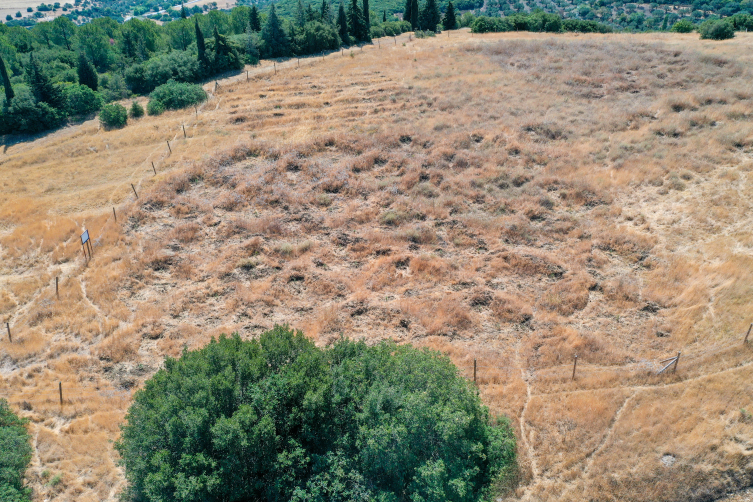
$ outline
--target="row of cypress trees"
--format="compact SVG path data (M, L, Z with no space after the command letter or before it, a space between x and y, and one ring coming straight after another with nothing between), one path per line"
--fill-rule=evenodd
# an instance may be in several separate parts
M406 0L403 17L404 20L410 22L413 29L425 31L435 31L441 22L443 29L455 29L457 26L457 22L453 3L450 1L447 8L444 19L440 19L440 12L436 0L427 0L423 6L419 7L418 0Z

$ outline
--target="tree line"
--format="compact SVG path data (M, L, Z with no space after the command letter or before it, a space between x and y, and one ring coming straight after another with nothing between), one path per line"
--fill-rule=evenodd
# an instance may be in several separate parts
M273 5L263 14L256 6L238 6L228 12L216 11L191 16L183 7L181 18L160 26L153 21L134 18L121 24L109 18L98 18L79 27L64 16L36 25L30 30L15 26L0 25L0 77L5 97L0 112L0 134L18 133L29 134L57 127L69 120L87 117L109 102L125 99L134 94L147 94L172 80L178 82L198 82L229 71L238 71L247 64L256 64L260 57L288 57L315 54L353 44L370 42L374 31L378 36L399 34L412 28L408 23L386 21L386 13L381 19L369 12L368 0L350 0L347 7L340 3L338 11L326 0L317 9L299 4L299 13L293 20L278 16Z

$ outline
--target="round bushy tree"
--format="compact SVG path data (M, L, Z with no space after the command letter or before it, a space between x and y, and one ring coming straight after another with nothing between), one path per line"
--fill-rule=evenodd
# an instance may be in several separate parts
M170 360L136 394L116 447L123 459L131 500L233 501L238 500L392 501L397 502L441 501L474 502L487 498L490 484L512 468L515 461L515 441L508 421L491 419L474 386L460 376L448 358L431 351L385 342L372 346L343 339L326 349L319 349L301 333L278 326L255 341L242 341L238 335L213 340L204 348Z
M135 118L139 118L143 116L144 116L144 109L140 103L139 102L134 100L129 110L129 113L130 117Z
M677 33L690 33L695 29L695 25L691 21L687 19L682 20L678 21L671 27L670 31Z
M701 24L699 28L700 36L701 39L717 40L724 40L734 38L735 35L732 23L726 20L708 20Z
M74 85L67 86L64 90L67 104L66 108L69 115L74 116L84 116L96 112L102 107L102 101L99 95L86 85Z
M179 109L195 105L206 100L207 95L201 85L170 80L166 83L156 88L150 95L150 101L148 105L148 111L152 102L157 102L161 103L163 109Z
M104 106L101 111L99 117L100 122L105 129L115 129L124 127L127 123L127 111L122 105L115 103Z
M23 477L31 458L32 451L29 441L30 437L25 428L26 420L18 418L9 407L7 401L0 399L0 500L7 502L26 502L30 500L31 490L23 486Z

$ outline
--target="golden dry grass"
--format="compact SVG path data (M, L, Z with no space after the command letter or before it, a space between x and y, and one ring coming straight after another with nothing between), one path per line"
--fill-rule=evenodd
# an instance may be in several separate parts
M752 410L753 348L740 345L753 313L749 298L753 287L750 182L752 141L751 35L716 44L681 35L552 36L519 34L473 36L455 31L451 35L396 44L306 62L299 70L289 63L227 80L201 109L142 118L120 131L99 131L94 121L61 130L33 142L9 146L0 162L6 198L0 207L0 317L12 325L15 341L0 340L0 393L32 421L35 455L29 477L38 500L114 500L124 481L111 445L134 390L161 365L163 356L204 345L213 336L233 330L248 338L285 321L325 345L343 335L370 341L389 338L446 352L470 379L477 359L479 392L494 413L509 415L519 435L520 472L510 500L704 500L749 483L753 467L753 424L741 410ZM656 376L658 361L682 350L678 373ZM94 260L85 264L77 235L86 227L93 236ZM43 471L64 474L60 485L48 486ZM57 383L63 382L65 403L58 405ZM572 360L578 354L578 378L571 380ZM54 277L61 277L60 299L54 293Z

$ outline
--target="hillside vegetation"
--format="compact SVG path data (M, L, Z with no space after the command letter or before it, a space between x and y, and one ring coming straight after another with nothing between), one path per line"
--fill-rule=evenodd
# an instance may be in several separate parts
M29 419L34 451L27 477L37 500L115 500L125 484L113 445L135 391L171 357L206 346L212 336L236 332L247 341L283 322L302 331L320 348L344 336L372 345L387 339L442 351L472 380L491 414L510 416L518 442L519 473L509 500L702 501L750 484L753 467L753 349L742 341L753 314L748 298L753 285L750 180L752 131L749 34L724 42L699 41L697 34L616 35L474 34L462 31L426 39L390 38L360 50L248 68L250 72L204 86L210 98L196 108L133 119L122 129L107 131L91 120L33 140L7 145L0 164L5 199L0 204L0 317L9 323L14 341L0 340L0 390L16 412ZM84 228L92 234L93 258L85 262L79 237ZM682 352L676 371L657 375L661 360Z

